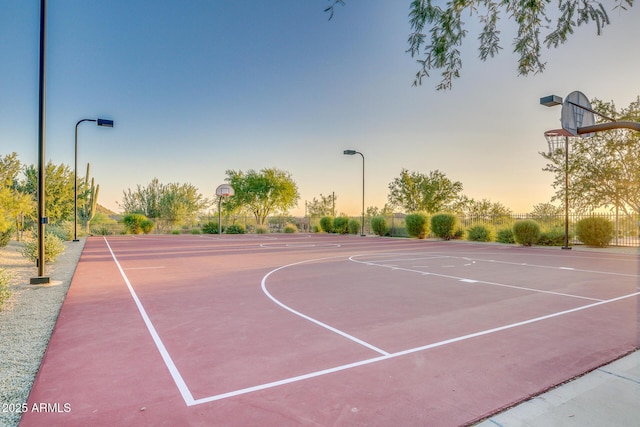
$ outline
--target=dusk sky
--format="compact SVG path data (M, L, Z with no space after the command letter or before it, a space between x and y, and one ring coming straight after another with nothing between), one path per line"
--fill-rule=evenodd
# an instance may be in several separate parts
M450 91L435 91L440 75L436 72L419 87L411 87L418 66L407 50L409 0L348 0L329 22L325 0L207 0L51 0L48 7L46 159L74 167L74 123L83 118L107 118L116 121L113 130L84 122L79 129L79 175L83 175L88 161L101 188L99 203L117 212L124 190L149 183L155 176L163 183L191 183L212 200L216 186L224 182L226 169L244 170L276 167L291 172L302 196L293 214L303 215L305 201L335 192L338 212L360 215L362 167L361 156L343 156L343 149L360 150L366 157L366 205L382 207L387 200L388 185L404 168L423 173L438 169L462 184L467 197L497 201L519 213L529 212L535 204L548 202L553 194L551 173L542 171L546 161L537 153L548 148L542 132L560 127L560 109L539 106L539 98L552 93L563 97L575 90L626 108L640 93L640 58L636 44L640 37L640 7L624 12L610 10L616 2L606 2L611 22L598 37L594 26L580 27L560 49L543 50L544 74L518 78L516 56L512 54L514 27L504 15L500 23L502 54L486 62L479 61L476 17L467 18L469 33L463 47L463 72ZM39 0L0 0L0 157L15 151L23 163L37 164Z

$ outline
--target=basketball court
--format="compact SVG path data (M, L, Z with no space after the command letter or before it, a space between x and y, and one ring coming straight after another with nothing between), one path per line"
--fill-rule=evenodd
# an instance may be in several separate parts
M637 254L569 251L499 245L315 234L268 235L209 235L89 237L27 405L46 409L24 413L20 426L207 425L468 425L633 351L640 346L639 263Z

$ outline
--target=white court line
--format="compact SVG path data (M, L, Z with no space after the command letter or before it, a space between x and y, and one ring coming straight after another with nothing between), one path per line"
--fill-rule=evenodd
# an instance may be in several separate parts
M269 272L262 278L261 287L266 296L278 305L290 312L311 322L361 345L383 355L388 355L389 353L355 337L343 331L337 329L318 320L304 314L286 305L274 297L266 288L266 279L272 274L282 269L301 264L328 259L337 258L335 257L329 257L298 262L279 267Z
M594 301L604 301L601 299L588 297L577 295L551 291L547 291L538 289L505 284L480 280L469 279L467 278L430 272L399 267L395 266L391 267L387 265L379 264L369 261L361 261L354 258L362 255L354 255L349 257L349 260L358 263L365 264L369 266L376 266L398 271L397 270L421 274L422 275L428 275L456 280L467 283L478 283L507 288L530 291L537 293L542 293L554 295ZM454 267L452 266L442 266L445 267Z
M111 255L123 278L135 303L152 338L159 352L186 404L190 406L194 404L194 399L191 393L163 343L153 325L136 293L107 240L106 237L103 237Z

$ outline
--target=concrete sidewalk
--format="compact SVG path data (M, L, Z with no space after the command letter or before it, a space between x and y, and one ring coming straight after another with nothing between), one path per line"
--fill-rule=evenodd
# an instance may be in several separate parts
M476 425L476 427L556 426L597 427L625 427L640 426L640 350L639 350L547 392L491 417Z

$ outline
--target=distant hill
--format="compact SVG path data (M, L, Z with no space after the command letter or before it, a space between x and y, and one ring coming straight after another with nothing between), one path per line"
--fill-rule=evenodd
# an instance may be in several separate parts
M99 204L97 204L96 208L96 212L104 214L110 217L118 215L117 213Z

